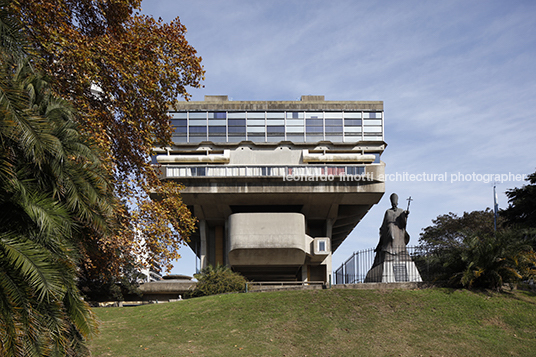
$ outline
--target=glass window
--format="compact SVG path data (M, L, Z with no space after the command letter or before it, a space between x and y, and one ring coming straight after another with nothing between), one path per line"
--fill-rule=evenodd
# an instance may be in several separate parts
M226 120L218 119L209 119L208 124L211 125L216 125L223 126L227 125L227 124Z
M177 119L186 119L187 117L187 113L185 112L169 112L171 113L167 113L172 117L170 118Z
M304 141L304 137L303 134L299 135L292 134L287 134L287 140L295 142L302 142Z
M344 114L344 118L357 119L361 119L361 112L345 112Z
M209 132L210 134L215 133L221 133L225 134L226 132L226 127L224 126L209 126Z
M206 176L206 167L193 167L191 168L192 172L192 176Z
M185 143L187 142L187 138L184 134L184 136L173 136L172 141L174 143Z
M207 115L207 113L205 112L190 112L189 115L189 119L206 119Z
M246 113L244 112L229 112L228 114L228 118L231 119L245 119L246 115Z
M369 126L373 125L376 126L380 126L382 125L381 120L373 120L367 119L369 120L365 120L364 123L365 126Z
M285 118L284 113L282 112L267 112L266 115L267 118L281 118L281 119Z
M326 241L321 240L319 241L318 242L318 251L321 252L325 252L326 250Z
M328 118L335 119L342 118L343 116L342 112L326 112L325 111L324 116L327 120Z
M381 134L381 127L377 126L365 126L364 128L364 132L366 133L377 132Z
M254 127L248 126L247 131L249 133L264 133L265 131L265 130L264 126L260 127Z
M323 127L315 126L307 126L306 131L308 133L323 133Z
M311 125L322 126L323 126L323 119L307 119L306 122L307 126Z
M229 126L228 128L228 132L231 133L245 133L246 129L245 126L237 127Z
M290 119L297 119L302 118L304 117L303 112L287 112L286 115L287 118Z
M284 125L285 123L285 121L284 120L274 119L268 119L267 124L268 126L279 125Z
M244 135L233 135L229 134L228 137L228 142L238 142L246 140L246 136Z
M229 119L228 121L228 125L231 126L245 126L246 124L246 120L244 119Z
M381 113L377 112L365 112L364 114L363 112L363 117L366 118L381 118Z
M287 119L287 120L286 124L289 125L295 125L293 126L299 125L303 126L304 122L303 119L297 119L299 120L293 119Z
M361 129L363 129L359 126L360 127L345 127L344 130L345 133L361 133Z
M304 130L303 126L287 126L286 129L287 133L303 133L304 131Z
M184 126L184 128L187 124L187 120L185 119L172 119L171 121L171 125L175 127L182 126Z
M323 139L323 135L313 135L307 134L306 140L308 141L306 142L315 142L322 141Z
M325 140L328 140L334 142L342 142L342 135L334 135L332 134L328 135L326 134Z
M264 126L265 124L265 123L264 119L261 120L257 119L253 119L253 120L248 117L247 122L248 126Z
M267 142L279 142L285 140L283 135L272 135L267 137Z
M326 126L325 128L325 132L328 133L342 133L342 130L343 132L342 126Z
M362 124L362 123L361 119L345 119L344 121L344 125L347 126L361 126Z
M198 126L205 125L205 127L207 123L206 119L198 119L194 120L190 119L189 124L191 126Z
M325 125L328 126L342 126L342 119L326 119L325 121Z
M323 117L323 113L319 113L310 112L306 113L306 118L318 119L322 119Z
M208 112L208 118L211 119L225 119L226 117L226 113L224 112Z
M198 143L206 140L206 136L190 136L189 141L191 143Z
M265 117L265 113L263 112L248 112L247 114L247 118L250 119L264 119Z
M285 127L283 126L268 126L267 129L267 133L284 133Z
M190 131L190 134L195 134L206 133L207 127L205 126L191 126L189 127Z
M260 135L258 134L248 134L248 140L255 142L265 142L265 138L264 134Z
M349 136L345 135L344 140L344 142L354 142L356 143L360 141L361 140L361 136Z
M187 127L185 126L177 126L179 127L174 127L174 133L186 133L187 131Z

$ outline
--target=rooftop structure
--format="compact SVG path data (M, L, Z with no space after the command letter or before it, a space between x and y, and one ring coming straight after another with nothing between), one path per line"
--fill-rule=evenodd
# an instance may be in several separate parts
M383 179L384 165L379 159L386 146L383 133L383 101L325 101L323 96L303 96L300 101L229 101L227 96L206 96L203 102L178 102L169 113L175 130L172 147L156 149L155 163L161 165L162 179L179 181L187 187L182 192L183 199L199 220L198 229L189 243L199 259L201 268L208 265L225 264L256 281L329 281L331 273L331 256L371 207L380 200L385 190Z

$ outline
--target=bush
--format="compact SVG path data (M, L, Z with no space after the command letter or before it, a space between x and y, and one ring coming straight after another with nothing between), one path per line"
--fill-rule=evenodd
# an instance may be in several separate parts
M194 276L198 281L196 288L187 296L189 297L198 297L233 292L240 292L245 290L245 285L247 281L243 276L238 273L232 271L229 267L223 266L218 266L215 268L209 266Z
M479 234L468 234L459 245L448 248L443 247L430 250L424 259L431 275L438 281L448 282L451 287L481 288L499 290L506 284L514 285L524 280L533 279L536 273L536 254L531 245L527 243L522 234L512 230L503 230L495 235L483 233Z

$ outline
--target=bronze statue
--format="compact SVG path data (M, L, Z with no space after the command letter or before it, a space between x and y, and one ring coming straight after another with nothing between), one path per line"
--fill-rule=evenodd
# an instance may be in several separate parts
M390 197L392 207L385 212L384 219L381 227L380 228L380 240L375 250L376 253L375 266L379 253L384 252L395 254L405 251L405 247L409 243L410 237L406 230L407 218L409 214L409 211L398 208L398 197L396 193L393 193Z
M385 212L384 218L379 231L380 235L380 239L378 244L374 251L376 252L374 262L366 277L365 282L387 282L410 281L421 281L420 276L411 258L406 249L406 245L409 243L410 237L406 230L407 219L409 214L409 204L412 200L408 198L408 208L405 210L398 208L398 196L394 192L390 197L392 207Z

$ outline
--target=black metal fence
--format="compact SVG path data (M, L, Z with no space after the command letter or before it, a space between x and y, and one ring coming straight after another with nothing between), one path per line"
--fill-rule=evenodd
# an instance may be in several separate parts
M376 254L373 248L368 249L355 252L335 271L334 276L335 284L352 284L368 282L408 282L429 281L430 277L427 260L427 251L420 247L416 246L409 246L394 250L393 255L385 252L380 252L383 256L377 258L384 263L377 265L371 270L375 262Z

